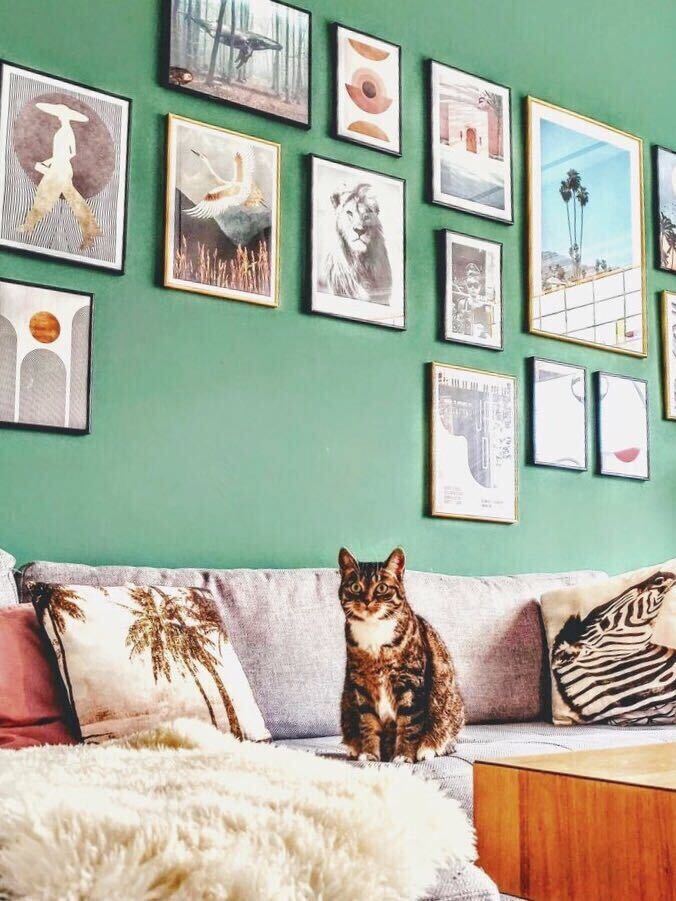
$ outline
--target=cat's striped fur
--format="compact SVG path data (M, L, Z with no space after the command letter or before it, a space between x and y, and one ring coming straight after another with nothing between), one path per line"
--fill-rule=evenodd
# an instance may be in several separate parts
M339 554L341 580L339 593L346 619L345 631L347 650L346 671L341 710L342 737L350 755L363 760L411 762L452 752L458 734L464 723L464 706L457 688L454 667L448 650L435 630L421 617L416 615L407 601L403 582L405 559L403 550L396 548L384 563L359 563L344 547Z

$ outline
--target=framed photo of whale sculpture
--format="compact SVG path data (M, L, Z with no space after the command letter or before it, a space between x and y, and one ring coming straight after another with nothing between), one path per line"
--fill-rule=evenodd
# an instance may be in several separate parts
M312 19L310 11L275 0L165 0L164 11L167 42L163 63L166 86L239 107L303 128L311 128Z
M401 48L397 45L336 23L334 27L335 55L335 137L363 145L397 156L401 156Z
M431 462L429 479L431 516L466 519L510 524L518 521L518 470L516 377L446 364L432 363L430 367L431 382L430 443Z
M124 268L128 156L131 100L7 62L0 62L0 247L102 269L119 274Z
M662 296L663 312L662 318L663 340L664 407L665 419L676 420L676 293L665 291Z
M535 465L583 471L587 469L587 386L586 369L581 366L534 357L530 359L532 383L531 390L532 445L531 461Z
M280 163L281 148L279 144L173 115L168 115L167 154L165 252L165 286L227 299L244 301L270 307L278 306L279 276Z
M676 272L676 152L661 146L656 146L654 150L657 193L656 200L658 222L657 226L658 244L657 266L667 272Z
M647 481L650 477L648 385L646 380L605 372L596 372L598 469L599 474Z
M530 97L527 101L528 189L529 316L531 333L639 357L647 356L642 139L589 118Z
M445 340L498 350L503 350L502 252L502 244L451 231L444 230L445 258L444 336Z
M93 298L91 294L0 278L0 426L15 428L41 430L82 435L90 432L90 399Z
M405 230L406 186L403 179L311 155L310 293L312 312L403 330L406 324L405 251Z
M510 88L436 61L429 61L431 142L431 202L513 225L512 150L511 127L511 92Z

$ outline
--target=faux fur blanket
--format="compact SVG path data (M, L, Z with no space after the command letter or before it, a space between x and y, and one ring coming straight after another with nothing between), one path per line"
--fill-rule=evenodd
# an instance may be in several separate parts
M185 720L117 742L97 746L45 747L0 752L0 897L78 901L155 901L159 899L230 899L234 901L358 901L416 899L433 882L437 867L454 861L475 859L473 830L458 804L402 767L359 768L272 746L239 742L205 724Z

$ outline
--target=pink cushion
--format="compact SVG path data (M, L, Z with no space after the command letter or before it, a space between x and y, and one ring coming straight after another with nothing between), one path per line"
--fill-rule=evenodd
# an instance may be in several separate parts
M48 646L42 635L33 606L23 605L0 610L0 749L19 748L42 744L75 744L76 740L66 724L67 714L58 679L55 675L48 657Z

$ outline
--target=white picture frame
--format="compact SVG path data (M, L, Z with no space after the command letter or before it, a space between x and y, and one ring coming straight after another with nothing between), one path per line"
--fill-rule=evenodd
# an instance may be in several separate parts
M430 364L431 392L430 423L430 514L435 517L476 520L488 522L511 524L518 522L518 495L517 380L514 376L434 362Z
M406 328L406 184L403 179L310 154L311 190L310 254L310 280L311 312L401 330Z

